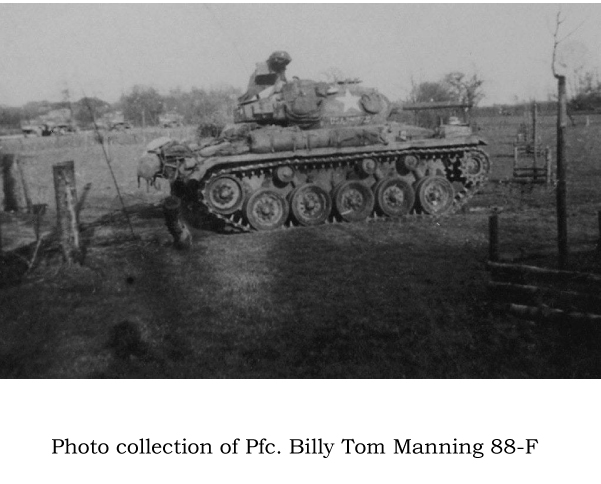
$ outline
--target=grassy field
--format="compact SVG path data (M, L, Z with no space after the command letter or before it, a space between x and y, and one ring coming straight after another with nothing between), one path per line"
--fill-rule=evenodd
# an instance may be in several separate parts
M134 132L110 144L114 168L129 206L138 241L127 240L128 229L122 216L106 216L116 208L116 194L98 145L80 140L11 140L25 155L28 178L33 179L36 202L52 204L51 163L74 158L79 186L93 182L84 221L96 221L85 233L90 242L84 267L64 268L57 254L48 254L22 284L0 289L0 375L4 377L53 377L342 378L493 378L600 377L601 369L596 329L525 323L499 312L486 292L487 218L493 207L501 211L501 244L503 253L552 267L555 231L553 187L518 187L503 183L490 183L465 212L440 219L412 219L400 222L325 225L317 228L237 235L195 228L193 249L185 253L173 250L157 203L167 192L138 189L135 177L136 158L150 137ZM588 128L583 121L569 131L569 233L573 268L599 270L599 261L593 251L598 235L596 214L601 202L601 136L601 122L595 119ZM502 180L510 176L513 138L522 119L501 117L478 120L493 159L493 178ZM553 146L554 118L542 118L544 142Z
M47 232L52 228L55 218L55 203L52 173L52 164L69 160L75 161L76 182L79 194L87 182L92 184L82 216L83 223L91 222L111 211L119 209L121 205L102 148L95 139L94 132L81 132L76 134L57 137L35 137L0 140L0 144L5 152L19 153L21 163L30 191L32 204L44 203L48 205L48 211L44 221L44 228ZM144 181L139 189L136 174L137 162L147 143L161 136L171 136L177 139L194 139L194 127L170 129L133 129L127 132L116 132L105 135L105 148L112 161L111 165L119 184L120 191L126 204L130 206L142 203L157 203L165 197L168 190L166 181L163 188L167 192L153 189L147 190ZM30 220L13 218L14 223L6 226L3 234L4 248L14 248L24 241L29 243L35 239ZM8 223L8 217L0 211L0 217L4 216L4 221Z

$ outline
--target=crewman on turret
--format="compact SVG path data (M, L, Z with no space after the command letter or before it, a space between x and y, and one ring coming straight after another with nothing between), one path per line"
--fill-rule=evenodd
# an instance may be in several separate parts
M274 93L280 92L283 85L287 82L285 75L286 67L292 60L289 54L284 51L274 51L265 62L256 63L256 68L249 81L247 92L239 98L239 103L244 103L256 100L256 98L264 98Z

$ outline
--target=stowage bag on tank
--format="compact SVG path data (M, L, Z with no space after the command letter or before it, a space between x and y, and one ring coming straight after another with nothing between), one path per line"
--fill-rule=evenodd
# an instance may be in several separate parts
M386 143L383 133L384 128L376 126L360 127L328 128L304 131L295 128L268 128L254 131L249 134L251 152L258 153L267 153L285 151L307 150L330 147L335 148L373 145Z

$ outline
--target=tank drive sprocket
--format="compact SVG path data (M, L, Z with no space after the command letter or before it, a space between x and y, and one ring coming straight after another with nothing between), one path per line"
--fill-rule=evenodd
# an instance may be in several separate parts
M487 178L491 167L489 157L481 150L468 150L460 160L459 170L463 179L468 183L473 184L484 182Z

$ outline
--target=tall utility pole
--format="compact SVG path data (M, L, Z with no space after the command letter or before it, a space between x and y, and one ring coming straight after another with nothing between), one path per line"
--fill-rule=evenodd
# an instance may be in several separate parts
M537 165L537 155L538 145L537 140L538 136L537 127L538 122L537 117L537 105L536 101L533 101L532 106L532 123L533 145L533 160L534 158L533 164L535 168Z
M566 151L565 136L567 121L566 78L562 75L556 75L558 82L558 100L557 123L557 177L556 200L557 207L558 247L558 264L560 269L564 269L567 265L568 257L567 226L566 191Z
M556 17L551 68L554 76L558 82L557 137L557 186L556 191L557 221L558 233L557 237L558 247L558 264L560 269L566 268L568 261L567 211L566 196L566 165L567 161L565 136L567 125L567 111L566 74L569 70L565 60L561 62L558 61L558 46L579 28L560 38L559 34L561 26L565 22L565 18L561 14L561 7L559 7ZM561 72L557 71L560 67Z

